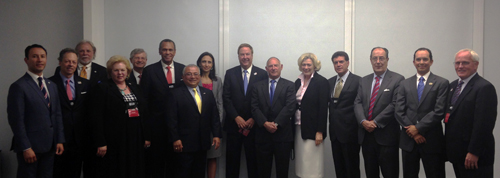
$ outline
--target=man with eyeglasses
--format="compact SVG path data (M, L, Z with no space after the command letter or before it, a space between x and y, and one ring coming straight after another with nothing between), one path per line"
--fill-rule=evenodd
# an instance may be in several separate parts
M495 149L495 141L492 133L495 125L497 113L497 96L495 88L491 83L477 74L477 70L479 63L479 57L477 53L470 49L462 49L456 53L455 58L454 66L459 79L455 80L449 85L450 91L448 96L445 120L446 153L449 161L453 164L454 171L457 177L493 177L493 169Z
M381 169L383 176L387 178L394 177L399 177L399 151L398 147L400 127L394 116L394 105L399 84L404 78L403 76L387 69L389 59L387 49L382 47L374 47L371 52L370 59L374 73L368 75L362 78L359 84L358 93L354 102L354 108L357 121L360 125L358 132L358 143L362 145L362 150L365 166L365 171L367 178L379 177Z
M402 128L400 136L400 141L399 146L402 150L403 174L405 178L418 178L421 158L425 171L426 177L445 178L445 157L443 156L444 148L444 139L443 130L441 122L444 116L445 111L446 99L448 92L448 80L434 74L429 70L433 62L432 52L426 48L420 48L415 51L414 55L413 64L417 70L417 74L401 82L397 95L397 99L395 108L396 118Z

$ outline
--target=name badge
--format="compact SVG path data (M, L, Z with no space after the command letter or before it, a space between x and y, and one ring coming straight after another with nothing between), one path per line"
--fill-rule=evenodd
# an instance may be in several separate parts
M453 106L450 106L449 109L452 110L453 110Z
M139 117L139 113L138 108L133 108L135 109L128 109L128 113L129 117Z
M333 101L334 104L337 104L338 102L337 98L336 100L335 98Z

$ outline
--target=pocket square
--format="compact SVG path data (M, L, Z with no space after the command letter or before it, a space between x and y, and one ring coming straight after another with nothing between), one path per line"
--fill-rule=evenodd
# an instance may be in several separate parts
M81 94L86 94L88 92L81 92Z
M384 92L389 91L391 90L389 89L384 89Z

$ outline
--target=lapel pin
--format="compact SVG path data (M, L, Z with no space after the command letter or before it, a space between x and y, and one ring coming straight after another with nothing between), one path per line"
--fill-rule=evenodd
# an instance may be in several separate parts
M257 75L257 72L255 72L254 75Z
M429 85L433 85L433 83L429 83Z
M203 94L205 95L207 93L204 92Z
M49 84L50 84L50 82L46 82Z
M97 71L94 71L94 73L97 73Z
M450 92L453 91L453 87L452 89L451 87Z
M386 91L390 91L390 89L384 89L384 93Z
M81 81L76 82L79 84L82 84Z

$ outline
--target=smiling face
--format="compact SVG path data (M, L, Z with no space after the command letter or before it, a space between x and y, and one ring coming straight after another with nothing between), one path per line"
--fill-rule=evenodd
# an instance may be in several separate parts
M29 50L28 58L25 58L24 60L28 67L28 70L33 73L38 75L41 76L46 65L47 60L46 56L46 52L41 48L36 47Z
M468 51L465 51L458 53L455 58L455 62L454 64L456 72L459 78L463 79L462 80L467 78L477 72L477 70L479 62L472 59L472 55Z
M60 62L59 63L60 68L63 75L68 77L73 75L77 67L77 63L78 59L76 54L71 52L68 52L64 54Z
M371 62L374 73L379 76L383 74L387 69L388 63L389 58L386 57L386 52L381 48L376 48L378 49L374 49L371 56L372 56L370 60Z
M126 79L128 74L127 69L125 64L121 62L118 62L114 64L111 71L111 76L112 80L116 83L120 83L125 82Z
M199 66L201 66L201 69L203 72L209 74L213 67L213 59L208 55L204 55L206 56L203 56L200 62Z
M315 71L312 59L305 59L304 61L303 59L301 66L301 70L305 77L306 76L311 76L314 71Z
M276 78L280 77L283 66L278 59L274 58L270 58L272 59L269 59L265 68L268 73L269 77L269 78L274 79L278 79Z
M176 50L174 44L171 42L162 42L159 51L160 56L161 54L162 60L165 64L170 65L173 61L174 56L175 58Z
M133 67L136 71L142 71L142 70L145 66L147 62L147 58L146 53L142 52L144 53L139 53L134 55L131 60Z
M414 66L416 67L417 71L418 74L423 76L424 75L430 71L430 68L433 63L433 59L432 61L429 56L429 52L425 50L420 50L415 53L415 58L413 61Z
M348 70L349 62L350 61L346 61L344 56L339 56L333 60L333 62L335 70L339 76L342 76L346 74Z
M189 66L185 68L184 73L182 77L185 84L190 87L193 88L195 88L199 83L201 77L199 71L197 67L193 66Z
M242 68L247 69L252 65L253 57L252 50L248 47L242 47L238 52L238 56L240 64Z
M95 52L92 47L89 43L84 43L80 44L76 50L77 50L79 59L79 63L83 64L81 65L86 65L90 63L94 58Z

